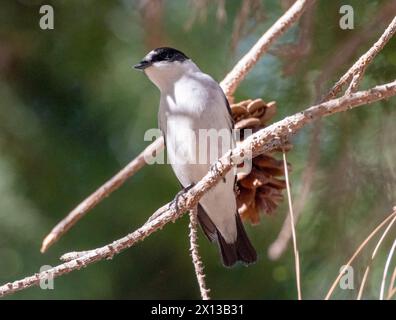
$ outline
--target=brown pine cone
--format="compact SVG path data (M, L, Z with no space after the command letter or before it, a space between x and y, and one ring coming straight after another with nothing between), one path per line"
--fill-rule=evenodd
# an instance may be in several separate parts
M252 162L253 166L250 174L238 174L237 179L237 200L238 212L244 220L248 220L253 224L258 224L260 221L260 211L268 214L272 214L283 199L282 191L286 188L286 182L282 179L284 175L283 161L276 159L272 154L276 152L282 152L282 150L274 150L274 152L260 155L254 158ZM273 101L267 103L260 99L250 99L238 103L232 104L231 109L236 129L251 129L253 133L267 126L270 121L276 112L276 103ZM292 146L289 144L283 147L286 151L290 150ZM244 138L241 131L241 141ZM288 163L288 171L291 167Z

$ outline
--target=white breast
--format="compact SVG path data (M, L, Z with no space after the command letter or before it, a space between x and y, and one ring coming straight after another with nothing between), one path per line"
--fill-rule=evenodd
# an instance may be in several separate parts
M233 146L231 127L231 120L227 110L225 97L217 83L210 77L200 72L194 73L185 75L175 82L173 90L169 92L162 92L159 114L159 124L161 129L165 135L169 159L174 164L204 164L203 169L205 174L211 164ZM197 181L197 175L194 169L192 174ZM198 180L203 176L200 173ZM217 135L222 138L218 139Z

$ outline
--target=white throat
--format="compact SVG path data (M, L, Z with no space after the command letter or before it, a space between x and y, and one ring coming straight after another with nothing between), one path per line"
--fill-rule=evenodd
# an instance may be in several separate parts
M198 67L191 60L187 60L182 62L174 61L176 62L156 62L151 66L145 69L144 71L150 80L158 87L160 91L164 91L169 89L181 78L191 73L198 72L200 71Z

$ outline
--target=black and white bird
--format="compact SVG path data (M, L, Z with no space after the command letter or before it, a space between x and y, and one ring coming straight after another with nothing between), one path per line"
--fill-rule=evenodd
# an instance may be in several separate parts
M163 47L149 52L135 68L143 71L148 77L159 89L161 94L158 117L159 126L165 139L168 158L176 175L182 186L186 188L198 182L211 168L212 162L228 151L230 145L222 149L223 145L224 140L233 141L233 123L228 102L219 84L211 77L201 71L193 61L180 51L173 48ZM204 232L209 240L218 242L224 266L231 266L240 261L246 264L252 263L257 260L257 255L248 238L237 210L236 199L234 191L235 185L235 175L231 170L223 180L201 198L198 208L198 219ZM215 141L211 140L211 145L206 146L199 138L201 133L206 131L222 132ZM213 159L208 159L208 155L212 150L221 150Z

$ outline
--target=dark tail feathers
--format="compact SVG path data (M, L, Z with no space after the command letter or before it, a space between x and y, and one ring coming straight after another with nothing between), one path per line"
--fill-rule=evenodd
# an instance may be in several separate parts
M249 264L255 262L257 259L257 254L248 237L245 230L240 217L238 213L236 214L237 238L235 242L231 244L227 243L221 234L217 229L209 217L201 206L199 204L198 211L198 219L201 225L204 232L210 241L218 240L217 241L219 245L223 263L227 267L232 267L236 262L240 261L245 264Z

